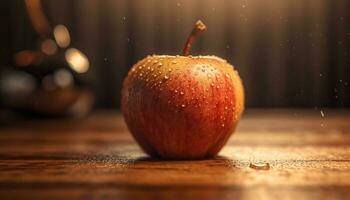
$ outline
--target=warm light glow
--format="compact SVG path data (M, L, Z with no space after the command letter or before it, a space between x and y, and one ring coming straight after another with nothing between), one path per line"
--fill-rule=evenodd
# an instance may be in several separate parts
M40 0L25 0L25 3L26 7L31 23L33 26L35 30L39 35L44 36L49 34L51 28L47 19L43 11L42 5Z
M42 56L38 53L33 51L25 50L23 51L21 51L15 54L14 59L16 65L23 67L35 64L39 64L41 62L42 58Z
M80 51L78 49L72 48L70 48L66 51L65 56L65 57L68 63L73 70L79 73L85 73L89 68L89 61L87 57Z
M63 25L56 25L54 29L54 37L59 47L64 48L68 47L70 43L70 35L68 29Z
M55 84L61 87L62 88L68 87L72 85L73 83L73 78L69 71L68 71L64 69L61 69L56 72L55 72L54 76L54 80Z
M42 52L48 55L54 55L57 51L57 46L55 42L56 41L54 41L50 39L47 39L42 42L41 47Z

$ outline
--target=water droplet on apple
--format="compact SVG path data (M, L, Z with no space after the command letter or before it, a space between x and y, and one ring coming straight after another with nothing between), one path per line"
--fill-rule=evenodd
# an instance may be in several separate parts
M144 75L141 73L138 75L141 77Z
M160 63L159 62L158 67L160 67L164 64Z
M226 110L229 108L226 106L223 108Z
M221 124L222 127L225 127L225 124Z
M183 95L184 95L184 92L181 91L180 94Z
M169 78L166 74L164 77L165 80L168 80Z
M177 93L179 91L176 90L173 92Z
M184 104L181 105L182 109L183 108L187 106Z
M167 71L171 72L173 70L171 68Z
M230 78L229 74L227 73L224 75L228 78Z
M211 87L214 87L214 84L212 82L211 85L210 83Z
M218 89L221 87L219 85L215 87Z

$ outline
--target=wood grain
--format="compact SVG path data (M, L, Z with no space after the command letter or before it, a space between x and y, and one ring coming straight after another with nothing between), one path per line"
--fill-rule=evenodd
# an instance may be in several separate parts
M286 199L350 199L350 112L343 110L326 110L323 118L318 110L248 110L235 134L217 158L208 160L186 161L163 161L151 159L142 153L129 134L119 113L98 112L83 120L53 120L27 121L7 123L0 128L0 199L162 199ZM249 163L263 163L270 162L271 170L262 171L249 168Z

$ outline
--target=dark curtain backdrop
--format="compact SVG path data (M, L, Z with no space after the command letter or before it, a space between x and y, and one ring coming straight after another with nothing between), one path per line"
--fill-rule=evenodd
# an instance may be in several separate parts
M122 80L133 63L149 54L180 54L187 36L197 19L204 21L208 27L207 31L200 36L192 51L193 54L209 55L219 55L235 65L244 80L248 106L260 107L297 106L319 107L324 106L339 107L350 106L350 0L195 0L44 0L45 11L52 25L63 24L70 29L73 45L87 54L92 64L92 68L89 73L97 98L97 107L118 107ZM19 0L1 1L1 65L8 64L12 53L18 50L35 46L35 35L25 11L23 2Z

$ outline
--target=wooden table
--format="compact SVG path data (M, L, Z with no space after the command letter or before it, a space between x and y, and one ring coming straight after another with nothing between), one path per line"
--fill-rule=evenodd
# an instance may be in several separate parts
M323 117L318 109L311 110L248 110L235 134L217 158L208 160L188 161L161 161L148 158L140 150L129 134L120 114L108 112L98 112L83 120L57 121L29 121L17 123L9 123L0 127L0 199L146 199L216 199L350 199L350 112L342 110L325 110ZM250 163L265 163L271 164L270 170L257 170L249 167Z

